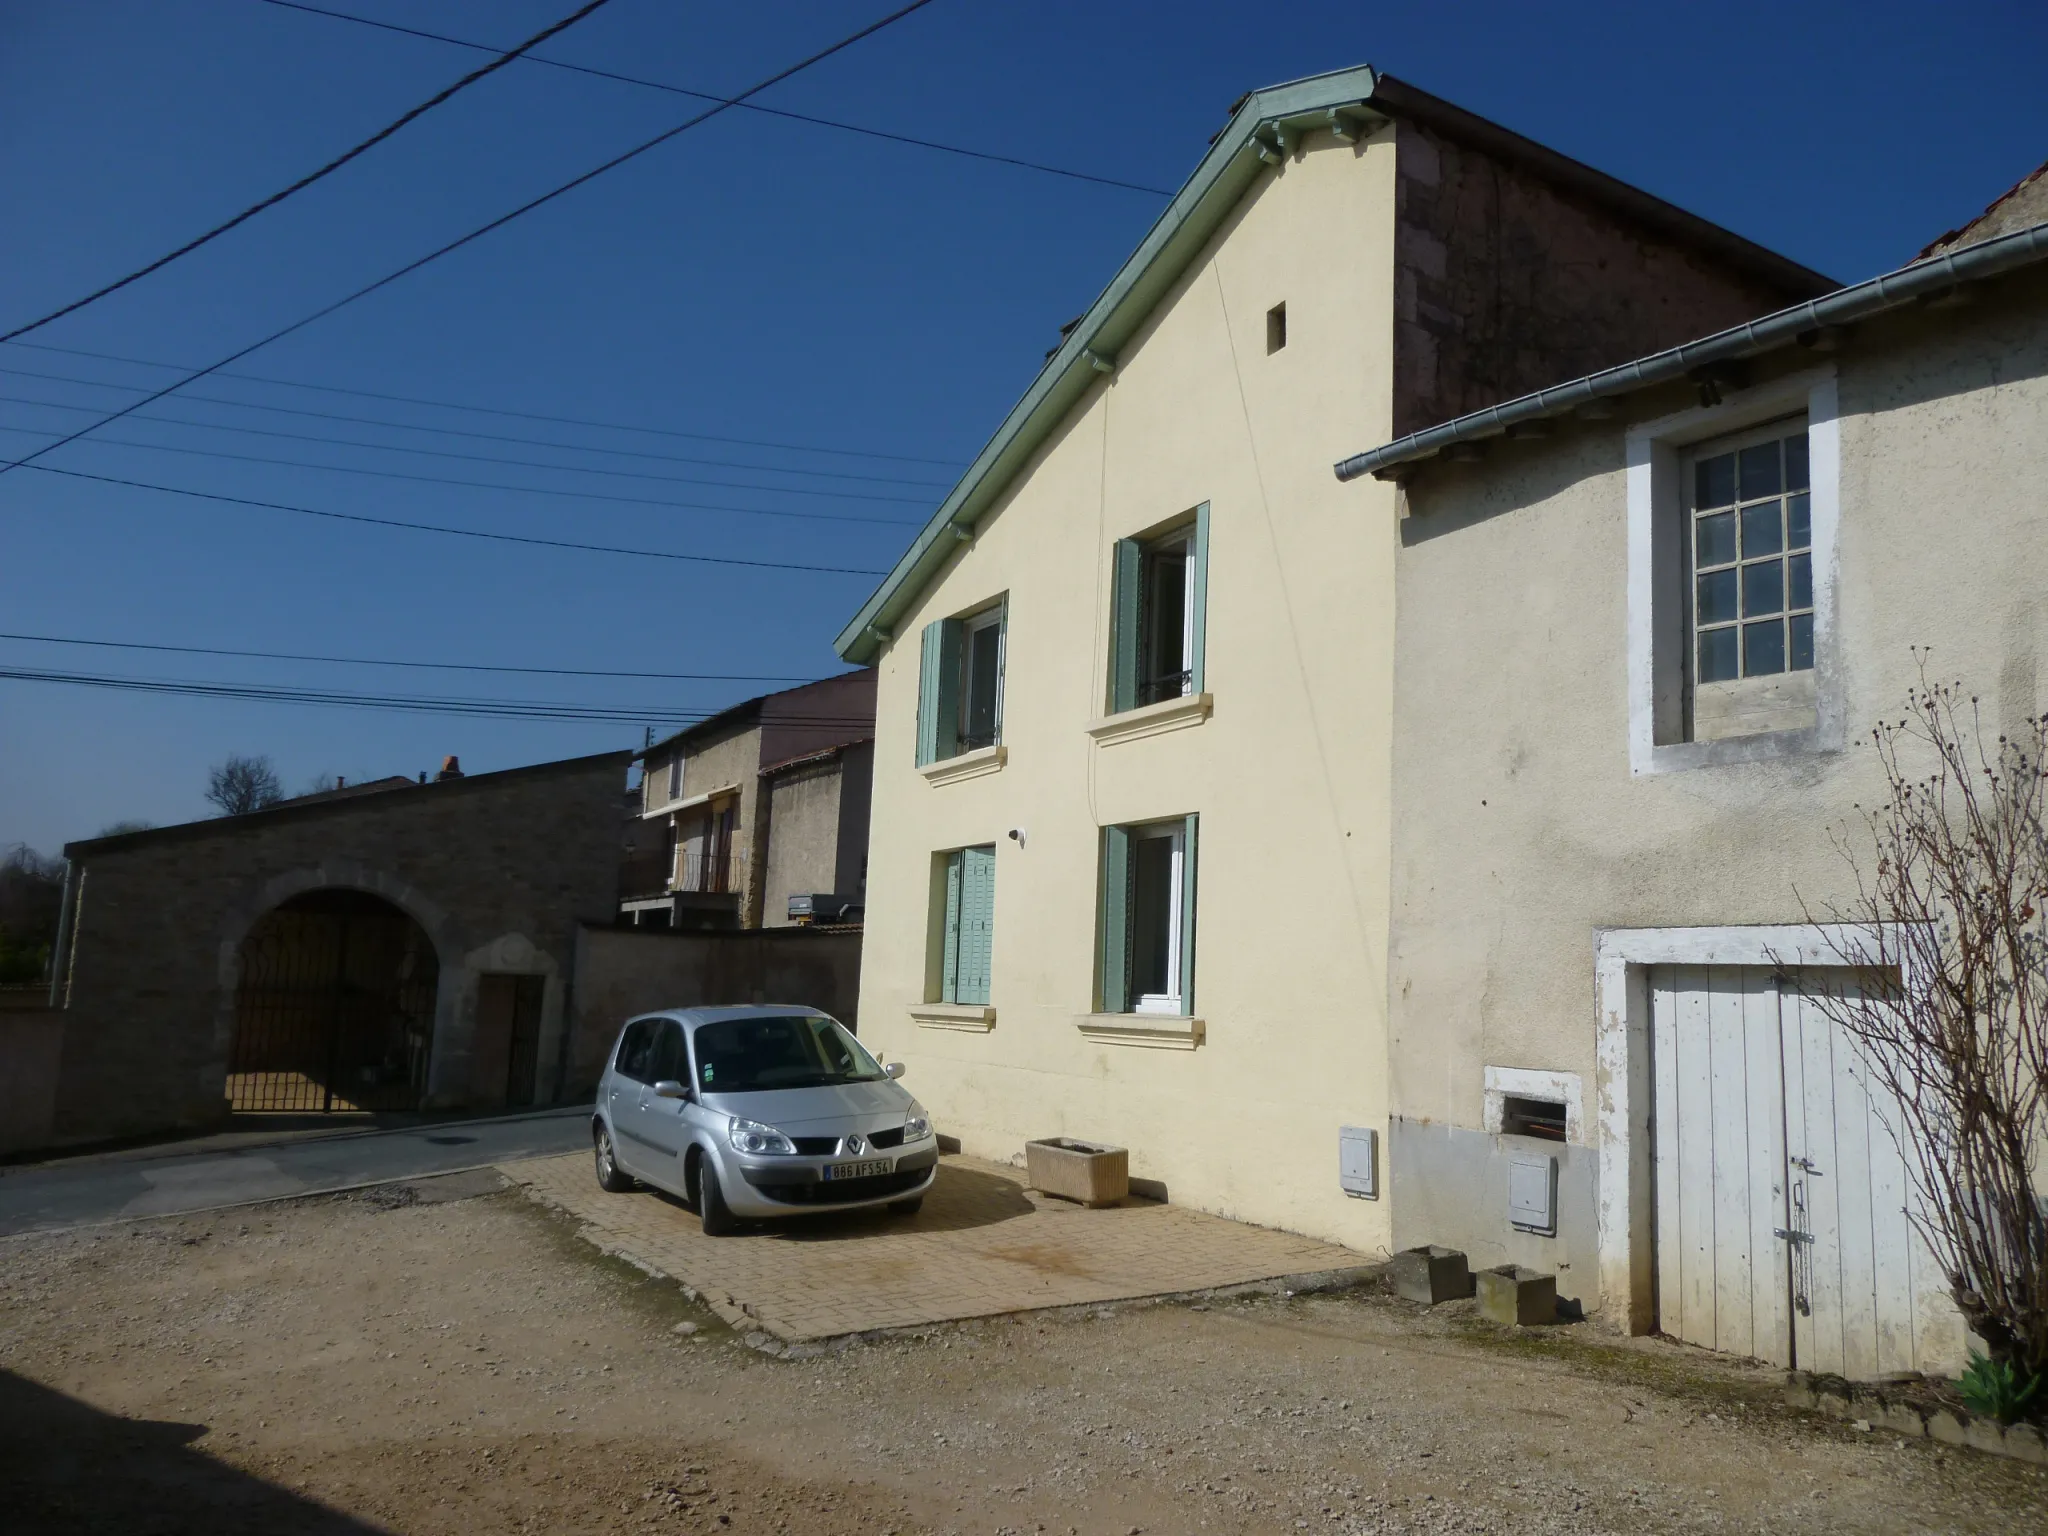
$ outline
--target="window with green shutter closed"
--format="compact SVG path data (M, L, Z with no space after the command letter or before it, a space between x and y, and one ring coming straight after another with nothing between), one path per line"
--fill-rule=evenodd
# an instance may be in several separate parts
M948 857L946 877L946 903L941 1002L987 1006L991 991L995 850L991 845L958 850Z

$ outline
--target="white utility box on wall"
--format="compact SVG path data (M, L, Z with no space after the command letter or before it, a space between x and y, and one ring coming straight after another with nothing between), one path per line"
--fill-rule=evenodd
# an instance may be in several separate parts
M1346 1194L1355 1198L1377 1199L1377 1131L1369 1128L1340 1127L1340 1185Z
M1509 1173L1509 1202L1511 1223L1516 1229L1546 1236L1556 1236L1557 1159L1553 1157L1518 1154L1511 1158Z

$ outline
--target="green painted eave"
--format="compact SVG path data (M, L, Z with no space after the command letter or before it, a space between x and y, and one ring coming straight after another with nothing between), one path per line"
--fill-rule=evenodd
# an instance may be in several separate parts
M1379 77L1366 65L1255 91L1244 99L1186 183L1050 360L907 550L834 641L838 654L852 664L869 664L949 556L1098 376L1098 361L1110 365L1267 165L1260 152L1286 154L1300 132L1331 127L1333 111L1363 135L1385 118L1369 104Z

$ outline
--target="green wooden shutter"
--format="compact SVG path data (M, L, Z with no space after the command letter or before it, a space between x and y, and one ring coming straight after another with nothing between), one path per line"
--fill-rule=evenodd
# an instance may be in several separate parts
M1136 540L1122 539L1114 547L1109 675L1109 714L1133 709L1137 701L1138 681L1139 621L1142 551Z
M1197 888L1197 836L1199 816L1192 814L1185 819L1181 880L1179 991L1184 1015L1191 1016L1195 1013L1194 981L1195 977L1196 904Z
M962 894L963 856L959 851L947 856L942 961L942 976L940 1000L949 1003L958 1002L960 945L962 920Z
M1100 1005L1103 1012L1118 1013L1129 1011L1129 920L1130 864L1129 836L1125 828L1112 826L1102 829L1102 882L1100 908Z
M922 631L918 709L917 765L921 766L957 755L959 669L960 665L961 625L958 619L944 619L927 624Z
M987 1005L991 995L995 864L995 850L992 846L966 849L962 851L958 983L954 1002Z
M1209 505L1205 502L1198 507L1188 553L1189 567L1187 594L1190 652L1185 662L1190 674L1190 694L1199 694L1205 691L1205 668L1206 593L1210 515Z

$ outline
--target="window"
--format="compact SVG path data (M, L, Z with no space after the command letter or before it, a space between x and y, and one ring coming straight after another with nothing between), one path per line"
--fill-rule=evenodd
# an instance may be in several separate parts
M671 801L680 799L682 794L683 756L679 753L670 759L667 768L667 798Z
M886 1077L882 1068L839 1023L819 1015L747 1017L701 1023L692 1034L700 1088L707 1093L748 1093L872 1082Z
M1633 426L1627 431L1629 757L1633 773L1661 773L1841 750L1845 743L1845 714L1832 572L1840 519L1839 395L1831 366L1767 380L1706 405Z
M1196 509L1192 519L1147 540L1118 540L1114 555L1108 713L1114 714L1203 692L1209 511L1207 503Z
M653 1043L645 1064L644 1080L651 1083L666 1081L689 1082L689 1069L685 1053L681 1026L673 1020L656 1021Z
M638 1020L628 1025L622 1036L616 1057L615 1070L620 1076L639 1081L649 1081L647 1074L655 1038L655 1029L660 1020Z
M1687 497L1686 551L1691 562L1692 637L1688 652L1695 740L1787 723L1773 719L1802 702L1786 684L1788 675L1812 671L1814 664L1814 595L1808 439L1803 422L1778 424L1696 449L1687 459L1683 478ZM1754 684L1757 679L1778 680L1769 693Z
M1104 828L1101 918L1101 1004L1103 1012L1192 1015L1193 1005L1197 816L1172 821Z
M1000 602L973 615L936 621L923 628L920 670L918 764L922 766L976 750L995 747L1001 739L1006 632L1006 603Z
M944 855L943 907L938 928L939 957L937 1002L985 1006L990 1002L995 862L994 845L965 848Z
M1285 302L1270 308L1266 316L1266 331L1267 351L1270 355L1284 348L1287 343L1287 314Z

